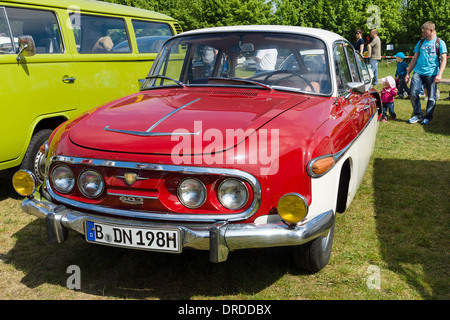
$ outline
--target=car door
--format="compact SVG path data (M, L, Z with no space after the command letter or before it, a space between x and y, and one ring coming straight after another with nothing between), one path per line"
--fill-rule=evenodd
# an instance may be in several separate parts
M350 118L355 130L355 137L351 147L356 148L356 158L354 162L353 175L354 173L358 186L362 179L368 166L376 134L377 118L374 117L377 109L376 100L369 91L371 88L371 81L368 70L363 61L350 44L344 45L344 49L346 53L347 60L351 75L352 82L347 84L347 88L346 92L349 102L348 110L350 113Z
M367 68L362 60L355 51L352 46L346 45L348 46L344 46L353 82L350 86L353 92L351 97L352 103L355 107L354 112L355 112L354 117L355 129L359 135L365 128L375 111L375 105L373 97L369 94L370 82L370 77Z
M72 57L66 50L62 36L61 27L55 11L51 10L25 8L20 7L0 6L0 24L6 33L3 39L3 50L0 56L0 142L0 168L8 162L20 161L12 165L18 165L26 151L37 124L41 119L50 117L56 114L62 114L78 108L78 101L76 84L71 80L74 76ZM32 35L36 48L36 55L30 56L18 55L18 37L24 35Z
M349 84L354 83L346 54L344 43L338 42L333 46L333 54L337 92L337 97L331 111L330 120L339 121L334 139L335 152L339 152L350 144L355 138L357 134L354 121L357 117L353 106L360 101L360 96L353 93L347 88Z

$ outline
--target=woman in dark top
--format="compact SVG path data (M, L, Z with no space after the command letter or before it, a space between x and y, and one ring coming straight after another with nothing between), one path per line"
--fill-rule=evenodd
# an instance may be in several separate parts
M356 38L357 39L354 45L355 49L360 52L361 55L363 55L364 49L364 40L362 37L362 31L359 29L358 28L355 32Z

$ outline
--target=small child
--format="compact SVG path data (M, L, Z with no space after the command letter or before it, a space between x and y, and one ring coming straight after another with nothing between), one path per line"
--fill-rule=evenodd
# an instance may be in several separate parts
M389 113L391 116L392 120L396 120L396 114L394 111L394 98L397 94L397 90L395 85L395 81L393 77L392 76L388 76L379 80L383 83L383 88L381 91L381 98L383 106L381 122L386 122L387 120L387 109L389 109Z
M395 77L396 81L398 84L397 88L398 90L398 98L408 97L410 94L410 90L405 82L406 70L408 68L408 64L404 61L405 56L403 52L399 52L394 55L395 58L396 56L397 63L397 67Z

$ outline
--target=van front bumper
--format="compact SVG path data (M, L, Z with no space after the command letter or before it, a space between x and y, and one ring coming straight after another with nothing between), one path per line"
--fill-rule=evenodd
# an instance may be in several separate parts
M210 262L222 262L227 259L229 251L242 249L302 245L322 235L326 235L333 226L336 214L331 210L318 215L310 220L294 226L281 223L256 224L252 223L230 223L226 221L218 221L212 224L178 223L167 223L107 217L84 212L68 208L64 206L54 204L44 199L28 198L21 203L23 211L46 221L48 239L50 243L62 243L67 239L68 231L73 231L83 235L86 234L85 221L90 221L113 224L130 227L151 228L177 228L181 230L181 242L182 248L190 248L210 251Z

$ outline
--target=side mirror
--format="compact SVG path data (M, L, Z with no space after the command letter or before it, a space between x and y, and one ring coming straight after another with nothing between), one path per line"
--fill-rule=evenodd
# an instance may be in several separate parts
M358 93L362 94L365 93L366 89L366 87L365 83L361 82L351 82L347 83L347 85L348 89L349 87L350 92Z
M23 35L18 38L19 47L19 51L18 55L16 59L19 63L20 61L20 57L21 55L26 56L31 56L35 55L36 51L36 49L34 41L32 37L33 36Z

